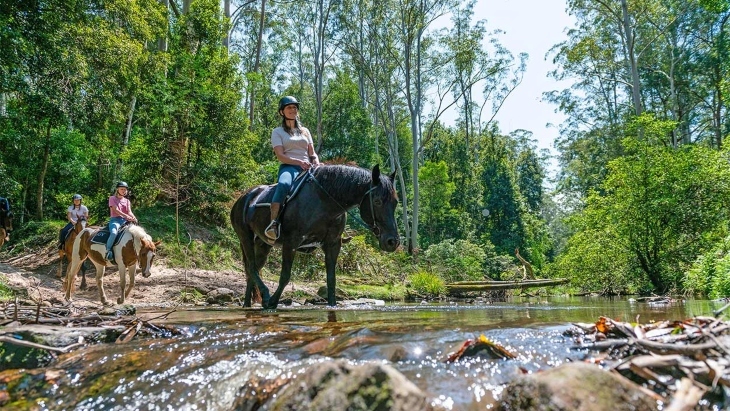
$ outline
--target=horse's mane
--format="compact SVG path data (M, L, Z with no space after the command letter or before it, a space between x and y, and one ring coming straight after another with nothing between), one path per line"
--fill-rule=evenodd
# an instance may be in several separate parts
M347 165L323 165L314 169L314 176L322 187L329 192L340 192L350 190L353 185L359 185L370 184L372 172L370 170L355 166ZM389 195L393 190L393 185L391 180L381 173L381 177L380 181L382 188L379 190L381 195Z
M130 234L132 234L135 244L135 248L139 249L142 245L146 243L154 244L150 235L146 233L142 227L138 225L130 225L129 230ZM149 248L149 244L147 245Z

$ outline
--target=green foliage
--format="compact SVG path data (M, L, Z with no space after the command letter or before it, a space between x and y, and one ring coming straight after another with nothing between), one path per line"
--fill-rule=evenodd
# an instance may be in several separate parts
M370 167L377 161L374 157L375 149L375 136L371 121L363 103L359 96L357 85L351 77L345 73L338 71L335 77L328 82L327 99L322 103L323 118L322 129L324 136L322 146L318 152L323 161L336 159L341 162L353 162L364 167Z
M343 284L341 287L349 296L349 298L357 299L358 298L367 298L378 299L388 301L405 301L406 289L403 284L395 284L373 285L368 284L354 285L347 285Z
M186 303L195 303L205 301L205 296L198 290L194 288L183 288L180 292L180 298L181 302Z
M453 229L457 224L458 211L452 208L450 204L451 198L456 189L456 185L449 179L447 164L443 160L436 163L427 161L419 170L419 177L421 228L423 232L421 236L421 243L425 248L431 244L440 242L454 233Z
M612 295L619 294L630 294L646 291L647 287L646 281L641 280L645 277L640 274L640 270L633 264L634 260L630 252L621 246L616 234L610 232L610 228L592 230L585 227L569 239L564 253L548 269L548 274L552 277L566 277L571 279L571 284L583 292L593 292ZM586 216L580 215L574 218L582 221Z
M712 249L697 258L694 263L687 272L684 284L685 291L691 295L704 296L712 298L722 298L730 296L730 237L727 237Z
M154 241L161 241L159 254L169 266L186 268L193 267L204 269L224 269L234 267L239 258L236 254L238 250L238 245L231 227L226 227L226 229L213 227L207 228L195 223L196 217L188 215L180 215L179 230L179 236L176 236L178 224L175 220L174 207L167 207L157 206L148 208L141 208L134 210L141 224L152 237Z
M414 290L420 295L427 295L435 297L439 296L445 293L446 289L444 281L439 276L435 274L423 271L419 271L407 277L407 281Z
M436 274L448 283L457 281L474 280L483 280L485 277L484 267L486 259L486 254L483 248L476 244L472 243L467 240L457 240L449 239L437 244L432 245L423 253L423 257L428 268L428 271Z
M482 177L484 184L484 206L490 213L485 224L490 236L489 241L495 245L499 253L513 253L514 249L521 246L524 240L525 229L522 217L523 212L521 195L515 181L515 176L506 158L501 158L484 166Z
M10 300L14 298L16 294L13 290L8 287L8 279L4 275L0 275L0 302L5 302Z
M577 269L588 270L593 275L604 278L611 273L627 274L641 270L657 292L663 293L682 286L680 275L702 252L715 244L725 234L721 227L728 218L727 202L730 197L730 169L725 152L720 152L701 146L687 146L676 149L646 143L665 130L668 125L643 117L637 121L646 139L625 139L626 155L610 162L608 175L603 185L604 194L595 193L589 197L576 234L569 242L563 261L574 275L578 276Z

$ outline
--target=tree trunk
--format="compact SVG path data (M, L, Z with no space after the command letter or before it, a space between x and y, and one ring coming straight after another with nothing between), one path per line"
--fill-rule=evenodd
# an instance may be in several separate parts
M233 22L231 21L230 4L230 0L224 0L224 14L225 16L232 25ZM230 40L230 35L232 28L231 26L226 32L226 34L223 40L223 45L226 49L227 51L229 50Z
M261 0L261 5L259 27L257 41L257 45L254 69L253 68L254 73L258 73L260 65L260 59L262 47L263 29L264 31L265 20L266 0ZM250 92L249 117L249 129L253 132L254 122L255 98L255 87L251 87Z
M158 39L158 51L162 52L166 52L168 48L167 39L167 32L169 28L169 20L168 15L169 17L170 0L160 0L160 3L164 6L165 12L165 20L166 26L165 35Z
M641 93L637 59L635 55L635 35L631 27L630 20L630 16L628 11L627 0L621 0L624 35L626 39L627 55L629 61L632 85L632 99L635 110L637 116L641 115L643 111L641 97Z
M43 220L44 186L44 182L50 160L51 131L51 126L49 122L46 129L46 138L43 157L42 158L41 167L37 182L37 197L36 214L39 220Z

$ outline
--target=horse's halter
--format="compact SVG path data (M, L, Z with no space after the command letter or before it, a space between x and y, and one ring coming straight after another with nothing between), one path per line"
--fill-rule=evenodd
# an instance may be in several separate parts
M367 227L371 230L377 238L380 234L380 230L376 223L375 218L373 203L373 192L377 187L373 181L369 190L366 192L361 201L360 204L365 200L365 196L369 196L369 201L371 216L373 222L372 225L368 224L363 221Z

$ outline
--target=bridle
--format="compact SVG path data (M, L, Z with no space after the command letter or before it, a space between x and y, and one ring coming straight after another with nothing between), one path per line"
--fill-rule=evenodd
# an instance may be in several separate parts
M323 191L332 201L357 222L367 228L377 237L380 235L381 231L376 222L375 217L373 203L373 191L378 187L374 183L374 181L371 181L369 189L363 196L359 203L361 207L363 201L368 197L370 208L373 224L369 224L362 219L355 215L349 210L344 207L326 191L317 180L314 175L311 168L307 170L307 179L313 181L317 187Z

